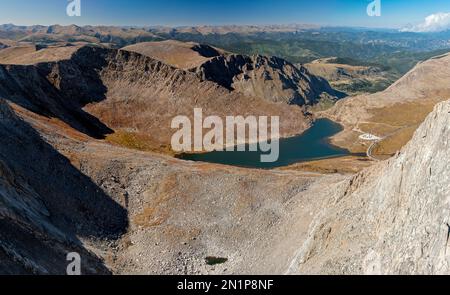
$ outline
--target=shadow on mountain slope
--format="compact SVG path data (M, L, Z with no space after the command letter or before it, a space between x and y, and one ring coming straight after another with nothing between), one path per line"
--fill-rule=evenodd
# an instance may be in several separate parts
M117 239L128 229L127 210L117 203L91 180L72 165L69 160L55 150L52 146L45 142L31 126L16 116L5 102L0 99L0 220L0 257L7 255L9 259L0 259L0 273L6 273L9 264L16 264L17 271L22 269L32 273L64 273L67 263L65 255L69 252L78 252L82 255L83 273L109 273L100 258L86 250L77 237L101 240Z
M0 65L0 93L4 98L40 115L58 118L73 128L95 138L102 138L113 131L94 117L81 109L87 104L104 100L107 89L104 85L99 75L101 70L107 63L104 57L108 50L95 47L82 47L68 60L62 60L55 62L44 62L33 65Z

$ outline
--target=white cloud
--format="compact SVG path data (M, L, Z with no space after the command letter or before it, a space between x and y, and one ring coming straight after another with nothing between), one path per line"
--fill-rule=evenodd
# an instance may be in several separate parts
M450 29L450 13L441 13L443 12L439 13L433 14L427 17L426 17L424 22L416 25L412 25L401 29L400 31L405 32L438 32L448 30Z

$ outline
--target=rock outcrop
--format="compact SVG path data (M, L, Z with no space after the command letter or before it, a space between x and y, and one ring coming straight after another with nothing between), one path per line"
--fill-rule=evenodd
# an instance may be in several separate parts
M355 176L336 187L336 193L329 196L329 200L322 205L324 209L312 224L308 239L298 253L291 271L303 273L354 274L450 274L450 242L449 237L450 225L450 161L448 155L450 148L450 101L439 104L417 131L409 144L393 158Z
M325 79L312 75L304 66L296 67L285 60L276 57L233 55L215 57L198 67L195 71L202 79L212 81L231 90L235 90L248 96L252 96L261 97L269 101L300 105L315 105L322 99L336 100L344 95L334 90Z
M2 98L0 99L0 258L0 274L64 274L67 266L66 255L71 252L77 252L84 257L82 271L86 274L107 274L111 271L106 267L102 258L96 255L80 241L80 237L89 237L101 240L108 239L115 239L126 231L129 222L125 210L96 186L91 179L81 173L63 156L50 145L44 141L35 129L16 115ZM0 97L4 94L0 92Z
M328 100L336 100L346 95L333 89L325 79L313 75L303 66L297 67L283 59L276 57L268 57L259 55L251 56L232 54L216 48L191 42L187 43L169 40L170 41L141 43L122 48L126 50L136 52L162 61L176 67L196 73L204 81L211 81L231 91L250 97L262 98L270 102L280 103L303 106L317 104L321 99Z

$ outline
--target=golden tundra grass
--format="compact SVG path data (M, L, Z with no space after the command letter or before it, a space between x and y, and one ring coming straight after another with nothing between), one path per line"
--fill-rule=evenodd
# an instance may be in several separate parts
M385 138L374 147L373 154L381 159L392 156L410 141L415 131L440 100L436 99L426 99L426 100L397 104L382 108L371 110L372 116L369 122L363 123L359 125L359 128L365 132L372 133Z
M106 137L106 141L113 144L132 149L143 151L157 152L171 155L175 154L168 145L162 145L158 143L148 135L146 134L134 132L130 132L123 130L119 130L114 133Z

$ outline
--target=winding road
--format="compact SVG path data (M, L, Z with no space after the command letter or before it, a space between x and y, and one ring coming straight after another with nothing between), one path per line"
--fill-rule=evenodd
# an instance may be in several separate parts
M375 158L373 155L372 157L372 152L376 145L383 140L394 135L399 132L407 128L411 127L411 125L407 125L409 126L405 126L387 135L372 142L372 143L369 147L366 154L367 154L367 157L375 161L380 161L382 160ZM370 133L369 135L371 135Z
M367 151L367 157L371 159L372 160L376 161L380 161L380 160L372 156L372 152L373 148L383 139L379 139L381 140L374 141L369 147Z

